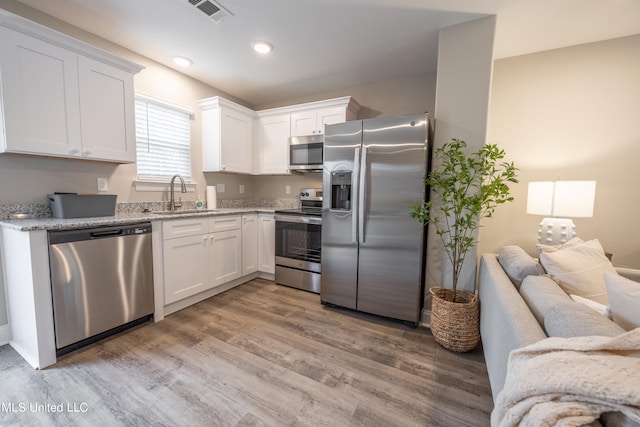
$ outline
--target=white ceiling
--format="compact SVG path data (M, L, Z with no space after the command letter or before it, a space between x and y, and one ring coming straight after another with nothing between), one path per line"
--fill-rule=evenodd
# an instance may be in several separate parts
M432 71L436 69L438 28L495 14L497 18L495 57L501 58L640 33L640 1L632 0L216 0L234 14L221 23L215 23L185 0L18 0L25 4L173 68L172 55L183 55L193 60L193 66L180 71L239 98L252 105L257 105L382 80ZM260 39L268 40L275 46L274 51L267 57L258 56L249 48L252 42Z

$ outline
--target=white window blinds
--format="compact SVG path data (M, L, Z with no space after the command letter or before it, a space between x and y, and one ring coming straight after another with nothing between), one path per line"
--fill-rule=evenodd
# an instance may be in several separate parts
M190 129L190 113L170 106L137 97L135 103L137 166L137 174L140 179L166 179L178 174L185 179L191 178Z

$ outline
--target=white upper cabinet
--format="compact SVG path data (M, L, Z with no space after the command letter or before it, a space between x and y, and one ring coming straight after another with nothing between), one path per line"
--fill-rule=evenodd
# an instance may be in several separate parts
M256 174L285 174L289 173L289 158L288 141L290 134L291 118L291 114L280 114L261 117L258 121L257 140L256 149L257 169Z
M136 162L134 97L133 80L131 74L91 59L80 57L78 63L79 71L80 102L83 157L101 159L107 159L125 162Z
M306 110L291 114L291 136L298 136L324 134L324 126L330 124L341 123L347 121L347 108L346 107L336 107Z
M323 134L325 125L334 124L356 119L360 106L357 102L350 97L344 97L327 100L257 111L258 116L256 137L256 174L289 174L289 137L296 136Z
M118 162L135 162L135 133L133 75L143 68L62 34L4 11L0 11L0 66L2 103L0 110L0 123L5 130L0 147L0 151L17 153L78 158Z
M202 114L202 134L203 172L231 172L249 174L289 174L289 138L293 136L323 134L325 125L333 124L355 119L361 106L350 97L346 97L257 111L257 112L220 97L213 97L198 101Z
M215 97L198 101L202 111L203 172L232 172L249 174L253 173L253 131L255 112L242 106L219 97Z

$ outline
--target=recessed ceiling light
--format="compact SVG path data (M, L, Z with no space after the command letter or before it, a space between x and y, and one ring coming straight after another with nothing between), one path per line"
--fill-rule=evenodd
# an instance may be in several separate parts
M264 41L253 42L252 45L253 49L257 52L261 54L266 54L272 51L273 50L273 46L268 42Z
M192 65L193 63L193 61L185 57L179 56L174 56L173 59L174 63L175 63L180 66L184 67L188 67Z

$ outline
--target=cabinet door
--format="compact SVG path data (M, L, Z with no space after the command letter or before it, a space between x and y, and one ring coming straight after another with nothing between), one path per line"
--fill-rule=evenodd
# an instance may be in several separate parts
M275 272L275 220L273 214L259 214L258 233L258 270L262 272L274 274Z
M215 233L210 234L211 247L209 263L210 267L211 287L218 286L242 276L242 254L241 229L228 231Z
M346 109L343 107L334 107L322 109L317 111L318 133L324 134L324 127L331 124L342 123L346 121Z
M253 118L232 109L226 108L221 108L220 127L221 125L221 161L220 170L228 172L247 173L252 173L253 169L252 154L252 146Z
M258 269L258 215L252 214L250 215L242 215L242 275L247 275L256 272Z
M289 138L291 134L291 114L284 114L275 116L265 117L260 119L257 145L258 157L257 173L262 174L285 174L289 173Z
M296 112L291 114L291 136L297 136L312 135L317 133L316 110L303 110L305 111Z
M80 120L78 86L77 55L67 50L0 26L0 59L2 103L4 107L5 151L60 156L81 156Z
M197 235L167 240L163 241L163 264L165 304L169 304L204 291L210 287L208 259L209 248L206 235Z
M83 157L94 159L123 162L135 162L136 158L134 112L133 76L129 73L87 58L79 57L78 64L82 141L82 153Z

